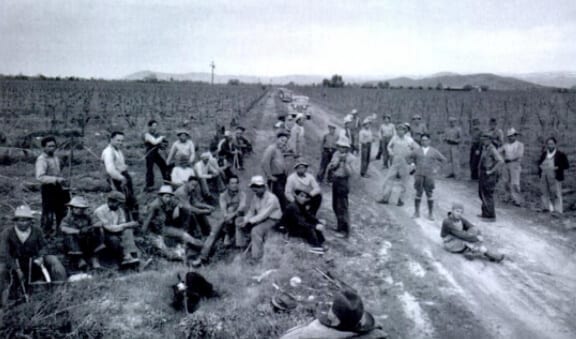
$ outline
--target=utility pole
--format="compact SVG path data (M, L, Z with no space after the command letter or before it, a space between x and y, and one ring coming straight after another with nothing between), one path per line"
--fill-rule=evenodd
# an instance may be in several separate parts
M212 61L210 65L211 69L211 85L214 85L214 70L216 66L215 65L214 61Z

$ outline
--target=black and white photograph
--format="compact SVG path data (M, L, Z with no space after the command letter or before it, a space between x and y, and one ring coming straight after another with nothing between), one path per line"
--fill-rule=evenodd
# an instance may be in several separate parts
M0 9L0 338L325 339L343 338L436 339L576 339L576 144L576 13L575 0L452 1L395 0L245 0L1 0Z

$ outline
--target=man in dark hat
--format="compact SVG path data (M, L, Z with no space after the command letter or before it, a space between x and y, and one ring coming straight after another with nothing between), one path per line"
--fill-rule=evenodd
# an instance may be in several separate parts
M374 317L370 313L365 311L362 300L355 291L349 289L346 289L336 294L329 310L325 313L321 313L319 317L307 325L295 327L289 330L280 339L317 338L348 338L366 334L376 329Z
M164 136L159 135L157 128L159 123L155 120L150 120L148 123L148 131L144 132L143 138L145 147L146 173L146 183L145 190L150 191L154 189L154 164L158 167L164 180L170 180L170 175L169 170L165 160L160 153L160 150L164 148L166 144Z
M483 146L479 163L479 180L478 184L479 188L479 195L482 202L482 213L478 216L489 222L493 222L496 220L494 194L500 175L500 169L504 164L504 160L494 145L491 132L484 132L482 138Z
M321 144L322 149L320 166L316 177L317 177L318 182L323 182L327 167L333 155L336 150L336 143L338 136L336 133L336 126L330 123L328 126L329 132L323 136L322 145Z
M286 146L289 135L289 133L283 130L279 130L276 135L276 142L268 146L264 152L261 163L263 172L268 182L268 186L273 194L275 194L279 201L283 210L286 205L286 200L284 195L287 176L287 172L286 163L284 157L284 153L286 150Z
M121 257L121 265L131 265L139 262L138 255L139 251L135 243L133 229L140 225L134 221L127 222L126 216L122 207L125 202L125 198L123 194L117 191L113 191L108 194L107 203L100 206L94 211L94 215L104 230L104 237L107 247L111 249L117 257Z
M54 281L61 282L65 281L67 277L66 270L56 256L52 255L47 255L44 237L40 228L34 225L34 217L31 209L28 206L24 205L16 208L13 219L14 223L14 227L7 227L2 233L0 237L0 307L5 307L8 301L10 289L12 284L20 285L26 288L31 281L28 281L28 277L35 278L42 275L46 282ZM48 278L44 274L44 267L48 273Z
M289 234L292 236L304 238L312 247L311 252L319 254L323 254L325 250L322 246L325 240L324 236L322 232L325 228L325 221L317 219L315 215L310 211L308 207L311 197L310 193L304 188L295 189L294 196L294 200L289 203L283 216L282 220Z
M43 148L43 152L36 160L35 166L36 178L41 184L42 210L41 225L44 232L48 235L52 234L59 225L66 214L66 204L70 199L69 191L63 188L67 181L62 177L60 159L54 154L57 147L55 138L50 136L42 139L41 144Z

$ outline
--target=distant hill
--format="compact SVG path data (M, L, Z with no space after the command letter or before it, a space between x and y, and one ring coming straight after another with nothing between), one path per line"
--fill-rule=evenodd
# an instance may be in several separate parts
M443 73L440 75L416 79L405 77L395 78L386 80L391 86L416 87L436 87L440 82L444 88L448 87L453 88L462 88L467 85L478 87L483 86L487 86L491 89L500 90L519 90L539 88L543 87L534 83L510 77L506 77L488 73L482 74L475 74L463 75L451 73Z
M576 86L576 72L564 71L558 72L542 72L536 73L516 74L512 76L523 80L528 81L545 86L565 88L571 88Z

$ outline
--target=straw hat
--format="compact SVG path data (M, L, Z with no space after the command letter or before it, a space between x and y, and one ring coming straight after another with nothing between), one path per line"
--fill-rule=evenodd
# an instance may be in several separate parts
M162 185L159 190L158 194L160 195L164 195L166 194L170 195L174 195L174 193L172 187L169 185Z
M519 134L515 129L515 127L514 129L513 127L508 130L506 135L508 136L506 137L514 136Z
M87 201L84 197L80 196L74 196L67 205L67 206L79 208L88 208L89 206Z
M250 187L256 187L254 186L261 187L262 187L266 185L266 182L263 176L259 175L255 175L257 176L253 176L250 181Z
M22 205L17 207L14 213L13 219L32 219L34 218L33 213L30 207L26 205Z

